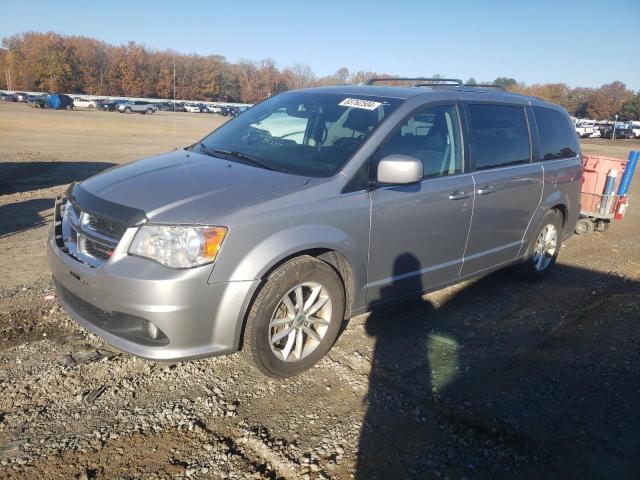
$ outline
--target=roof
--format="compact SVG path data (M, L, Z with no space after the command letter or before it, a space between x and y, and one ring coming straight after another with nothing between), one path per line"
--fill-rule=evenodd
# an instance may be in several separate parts
M355 95L363 95L396 98L405 100L417 96L427 96L431 93L436 93L449 92L463 94L468 98L470 94L477 95L492 101L514 101L518 103L528 103L532 105L543 106L556 109L564 110L561 106L545 101L539 98L527 96L515 93L494 89L464 85L444 85L414 87L410 86L405 87L382 85L342 85L310 88L303 91L312 91L320 93L339 93Z

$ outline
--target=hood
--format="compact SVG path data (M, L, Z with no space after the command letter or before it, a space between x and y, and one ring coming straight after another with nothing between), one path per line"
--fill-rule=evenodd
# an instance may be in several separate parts
M178 150L110 169L86 180L80 184L81 189L102 200L103 205L122 206L143 211L150 222L167 223L197 223L207 217L300 188L308 182L310 178L277 172L184 150ZM108 211L105 216L113 217Z

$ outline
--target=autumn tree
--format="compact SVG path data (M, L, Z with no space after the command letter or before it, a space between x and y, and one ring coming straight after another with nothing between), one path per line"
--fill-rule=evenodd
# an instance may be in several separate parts
M233 64L221 55L186 55L171 50L157 51L135 42L114 46L90 37L61 35L51 32L45 33L27 32L4 38L0 50L0 88L33 91L56 91L102 95L159 98L174 98L190 100L205 100L254 103L287 90L314 86L365 83L373 77L398 77L391 74L368 71L351 72L347 67L340 68L333 74L318 78L307 63L298 63L280 69L272 58L259 61L246 60ZM572 114L580 117L611 118L617 113L624 118L638 118L638 94L628 90L622 82L615 82L596 88L571 88L563 83L536 84L528 86L510 77L498 77L491 83L509 91L535 96L562 105ZM407 82L391 81L390 84L407 85ZM474 78L469 78L468 84L478 84ZM439 74L433 74L432 78L444 78Z

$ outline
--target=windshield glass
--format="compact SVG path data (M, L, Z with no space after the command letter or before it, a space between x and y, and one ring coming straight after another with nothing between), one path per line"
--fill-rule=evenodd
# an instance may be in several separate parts
M252 164L279 171L307 176L328 177L337 173L375 127L401 103L401 99L335 93L294 92L278 95L251 108L213 132L193 147L194 151L238 160L253 159Z

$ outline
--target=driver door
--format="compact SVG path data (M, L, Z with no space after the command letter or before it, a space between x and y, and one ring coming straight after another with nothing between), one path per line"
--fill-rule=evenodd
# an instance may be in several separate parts
M369 305L416 293L456 280L459 277L473 210L474 188L472 175L464 172L458 104L453 103L426 107L413 115L379 148L376 160L391 154L409 155L422 160L425 178L418 184L383 187L371 191L371 226L367 292Z

